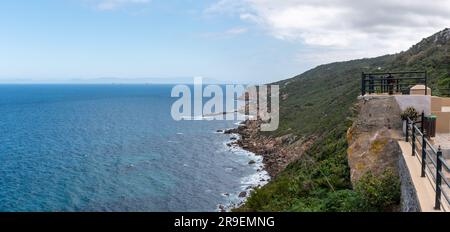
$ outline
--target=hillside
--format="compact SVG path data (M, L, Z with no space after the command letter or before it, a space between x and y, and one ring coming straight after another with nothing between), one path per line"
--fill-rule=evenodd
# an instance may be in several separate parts
M295 159L284 170L280 171L270 183L253 193L246 203L239 211L390 211L398 208L399 200L399 182L394 172L388 171L382 175L374 176L369 173L361 179L360 183L355 186L351 184L347 159L347 149L346 132L352 122L352 118L356 116L353 108L359 93L360 78L361 72L411 70L427 70L434 95L444 94L444 88L448 88L450 81L450 29L445 29L413 46L409 50L397 54L368 59L363 59L322 65L293 78L275 83L280 85L282 99L280 104L280 129L272 133L258 134L259 139L272 140L288 135L297 140L279 145L287 148L274 149L271 154L265 154L265 157L277 156L277 152L288 150ZM314 138L313 142L307 138Z

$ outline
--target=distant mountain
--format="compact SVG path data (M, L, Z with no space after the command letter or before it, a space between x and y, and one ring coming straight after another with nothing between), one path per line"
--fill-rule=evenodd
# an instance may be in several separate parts
M164 78L130 78L108 77L101 77L99 78L83 78L61 79L30 79L0 79L0 83L19 83L17 84L26 83L47 83L70 84L193 84L194 77L186 77ZM229 84L230 82L226 81L222 81L209 78L203 78L203 84Z
M274 132L261 134L260 136L276 139L286 135L294 135L298 140L310 142L307 138L316 138L312 145L293 142L285 145L287 149L294 151L303 149L296 149L291 146L308 147L301 155L300 159L292 163L272 181L252 195L244 206L239 209L245 211L351 211L358 210L367 211L382 210L374 206L363 205L361 198L366 198L352 189L347 158L347 150L346 131L350 127L355 113L352 109L360 92L360 80L361 72L402 71L424 70L428 72L430 86L433 91L433 95L441 95L440 88L449 88L450 80L450 29L445 29L423 40L406 51L396 54L367 59L362 59L328 64L319 66L302 74L287 80L279 81L281 98L280 105L280 129ZM377 180L367 185L375 183L384 183L386 182Z
M103 78L83 79L72 79L68 82L74 82L74 83L78 82L87 83L105 83L126 84L193 84L194 80L194 77L184 77L162 78L129 78L107 77L101 77ZM226 82L208 78L203 78L203 84L222 84Z

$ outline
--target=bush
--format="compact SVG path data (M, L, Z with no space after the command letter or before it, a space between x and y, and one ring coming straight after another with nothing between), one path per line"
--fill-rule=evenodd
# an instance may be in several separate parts
M331 212L353 212L364 211L362 203L363 202L362 198L360 194L354 191L350 190L342 190L338 191L329 193L327 197L324 201L324 211Z
M391 170L386 170L383 174L379 176L375 176L371 173L366 173L359 181L356 185L355 191L361 196L362 200L363 207L368 211L392 211L399 205L401 192L400 189L400 181L398 175Z
M413 107L409 106L411 107L406 108L401 114L402 121L403 120L407 120L408 116L412 121L416 121L418 118L418 114L417 110Z

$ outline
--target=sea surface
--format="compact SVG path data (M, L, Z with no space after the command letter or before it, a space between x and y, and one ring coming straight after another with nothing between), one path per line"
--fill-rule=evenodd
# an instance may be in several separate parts
M65 211L218 211L220 205L227 207L233 204L239 204L243 199L238 197L239 193L262 183L261 179L267 178L267 172L256 170L262 168L261 158L233 146L226 145L235 135L218 134L216 130L236 127L237 121L174 121L170 115L172 103L177 99L170 97L172 86L168 85L0 85L0 211L42 211L46 212ZM248 163L252 160L258 161L253 166Z

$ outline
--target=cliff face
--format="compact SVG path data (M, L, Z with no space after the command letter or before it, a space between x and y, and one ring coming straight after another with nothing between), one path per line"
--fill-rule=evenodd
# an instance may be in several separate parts
M381 175L387 168L397 172L398 166L398 160L401 155L401 150L397 142L398 139L401 139L401 126L400 109L394 97L388 96L386 97L364 97L360 99L356 105L359 113L353 124L349 129L347 133L347 139L349 147L347 151L352 183L354 186L365 173L370 172L375 175Z
M401 133L401 127L400 108L394 96L388 96L384 97L360 97L356 106L358 115L353 124L347 132L348 147L347 152L352 185L357 187L361 179L366 173L370 173L379 178L383 175L386 170L392 170L396 178L400 183L400 208L398 204L391 210L406 212L415 212L420 211L420 208L416 193L409 172L397 141L404 139Z

